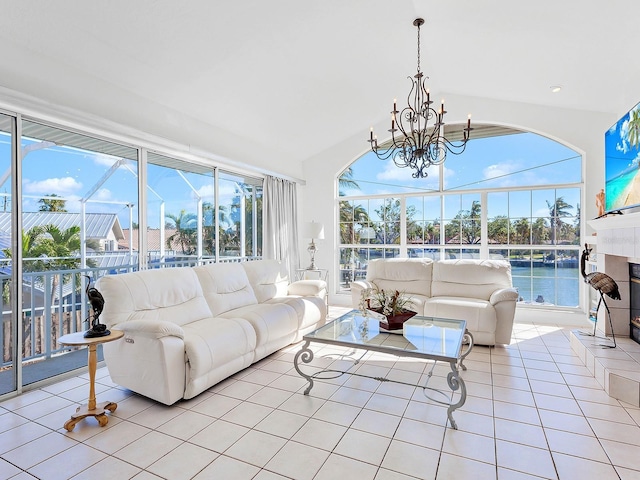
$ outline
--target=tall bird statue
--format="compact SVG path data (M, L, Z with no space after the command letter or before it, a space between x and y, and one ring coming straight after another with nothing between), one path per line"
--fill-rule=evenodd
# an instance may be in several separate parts
M592 272L586 275L586 263L592 249L588 248L588 244L585 244L585 248L582 253L581 258L581 273L585 282L595 289L600 295L596 310L596 317L594 325L594 331L592 335L595 336L597 323L597 313L602 302L606 309L612 333L613 345L601 345L610 348L617 348L610 311L603 296L606 295L615 300L621 299L617 283L609 276L601 272Z
M84 338L90 338L106 336L110 334L110 332L107 328L107 326L99 322L99 317L103 310L105 301L102 295L95 287L91 287L91 279L88 275L84 275L87 279L87 286L85 291L93 312L88 318L92 318L92 327L84 333Z

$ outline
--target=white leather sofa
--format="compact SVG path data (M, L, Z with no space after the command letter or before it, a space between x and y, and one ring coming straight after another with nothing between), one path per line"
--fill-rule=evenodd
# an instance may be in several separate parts
M291 283L279 262L271 260L237 263L220 263L194 267L156 269L101 277L95 285L106 300L100 321L109 327L125 331L123 340L103 344L104 356L112 380L117 384L167 405L194 397L222 380L283 347L299 340L306 333L324 324L326 320L326 283L319 280L307 280Z
M470 259L434 261L430 259L374 259L368 264L366 280L351 282L352 302L353 308L359 308L363 290L374 287L381 289L404 292L411 299L412 307L419 315L466 320L468 329L474 337L474 343L485 345L506 344L510 343L516 304L518 297L517 290L512 287L511 268L507 261L497 260L474 260Z

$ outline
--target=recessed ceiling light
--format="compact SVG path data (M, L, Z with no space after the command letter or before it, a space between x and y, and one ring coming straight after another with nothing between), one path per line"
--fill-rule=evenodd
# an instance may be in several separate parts
M562 90L562 86L556 85L550 87L552 93L557 93L561 91Z

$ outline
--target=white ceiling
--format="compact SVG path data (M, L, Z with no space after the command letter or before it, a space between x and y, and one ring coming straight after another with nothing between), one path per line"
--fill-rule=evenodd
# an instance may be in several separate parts
M416 67L416 30L411 21L419 15L427 21L422 31L422 66L433 92L507 100L621 115L640 99L640 63L636 57L640 38L640 3L636 0L362 0L112 0L99 2L82 0L23 0L3 3L0 19L0 85L58 104L79 109L153 133L171 136L157 130L160 121L174 127L176 141L188 143L190 139L178 133L181 127L197 125L234 140L239 160L250 159L249 148L267 153L275 170L285 172L290 161L302 161L356 134L367 138L369 126L387 118L393 97L405 98ZM563 85L561 93L551 94L551 85ZM233 151L217 152L233 157Z

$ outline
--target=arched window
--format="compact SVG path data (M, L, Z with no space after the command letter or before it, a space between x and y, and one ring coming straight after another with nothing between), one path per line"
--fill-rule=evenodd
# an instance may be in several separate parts
M413 179L409 169L396 167L392 160L381 161L370 151L352 163L338 178L340 250L340 291L349 290L351 280L365 277L368 261L374 258L404 257L457 258L503 258L511 261L514 286L519 290L521 304L579 307L580 203L582 196L582 156L570 148L538 134L497 126L483 126L476 129L463 154L449 156L443 166L430 168L427 178Z

